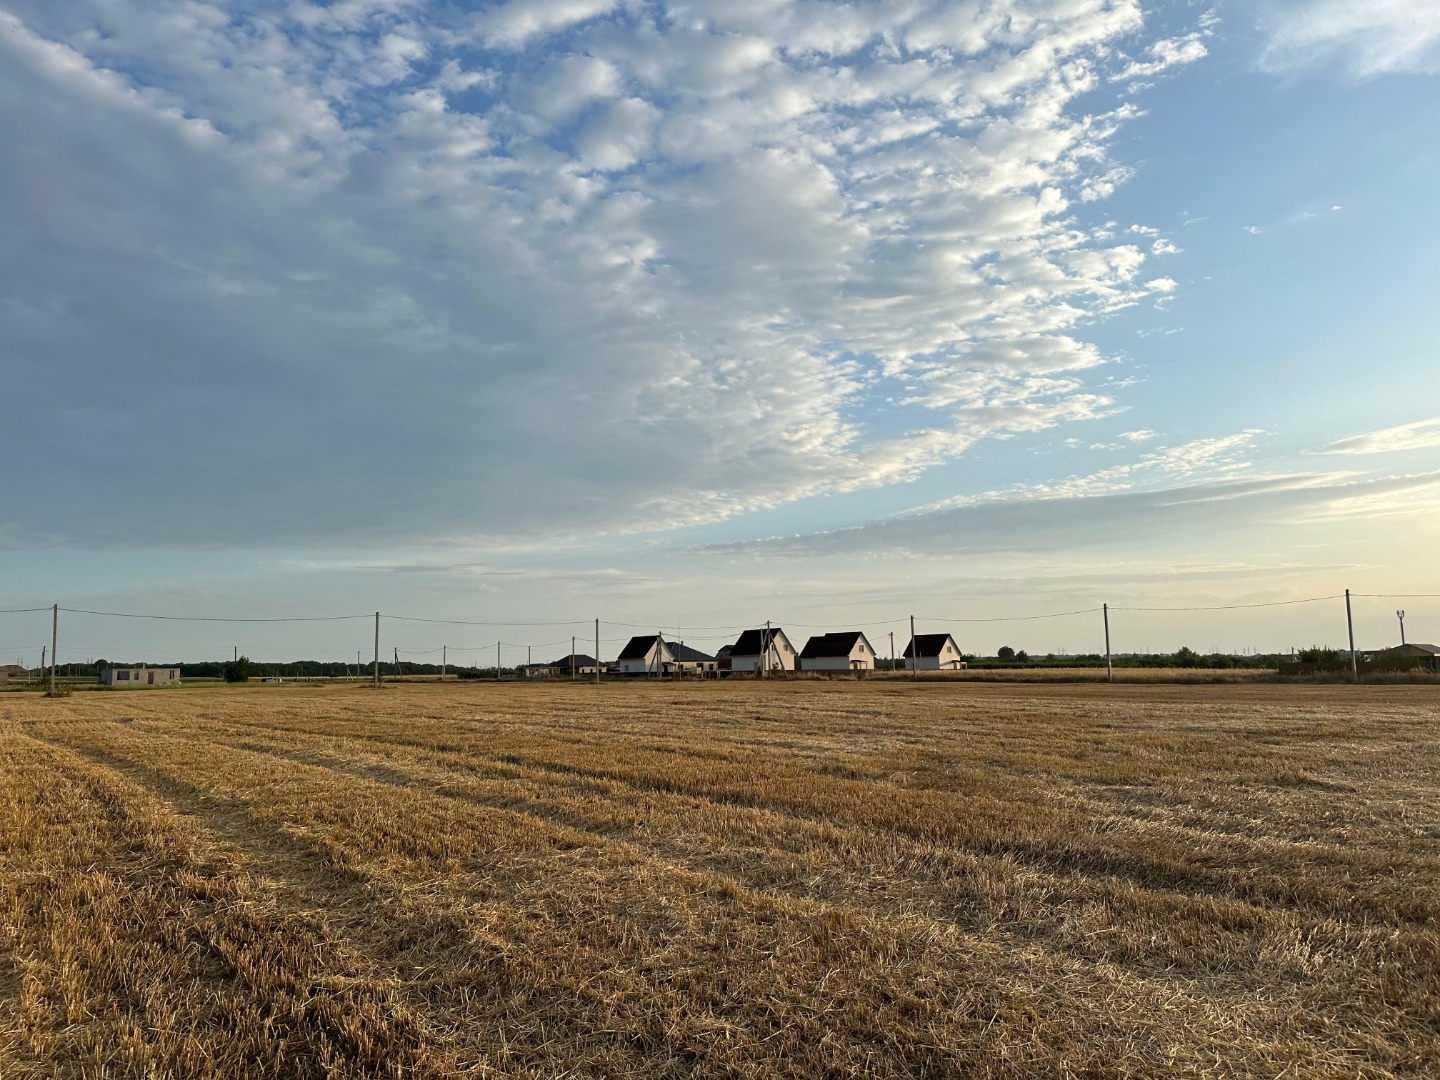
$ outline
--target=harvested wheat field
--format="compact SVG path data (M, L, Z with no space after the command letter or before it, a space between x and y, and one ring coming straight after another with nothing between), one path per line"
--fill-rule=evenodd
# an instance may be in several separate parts
M0 698L0 1076L23 1077L263 1077L1440 1076L1440 694L1429 686L1025 686L881 683L482 685L213 689Z

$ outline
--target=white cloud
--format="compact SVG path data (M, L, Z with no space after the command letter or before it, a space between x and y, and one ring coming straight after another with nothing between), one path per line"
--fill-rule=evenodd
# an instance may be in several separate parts
M1179 543L1197 551L1222 534L1280 526L1311 528L1322 523L1391 515L1432 513L1440 487L1440 472L1416 475L1355 477L1347 474L1298 474L1222 477L1140 490L1112 489L1039 491L1031 498L1000 498L931 509L867 525L828 532L715 545L699 549L704 555L786 559L854 558L867 556L937 558L1024 553L1066 553L1071 566L1078 565L1073 554L1088 548L1135 552L1137 536L1144 536L1147 552Z
M1440 448L1440 418L1406 424L1371 432L1354 435L1341 439L1323 448L1319 453L1334 454L1372 454L1425 449Z
M1328 59L1338 59L1354 77L1364 78L1397 72L1440 73L1440 5L1428 0L1302 0L1279 5L1270 21L1268 42L1262 57L1263 65L1273 70L1289 69Z
M6 449L52 463L45 485L28 476L0 519L0 542L106 545L540 536L691 525L814 495L903 481L985 439L1107 416L1119 407L1087 374L1106 360L1080 329L1174 283L1143 274L1149 251L1078 222L1071 206L1110 193L1130 167L1108 159L1115 134L1138 110L1118 97L1096 108L1131 43L1147 40L1139 0L1005 0L977 7L927 0L901 5L674 3L510 0L473 14L404 0L175 6L163 19L143 0L9 0L0 31L0 215L1 348L27 386L62 378L72 390L6 422ZM96 474L133 477L123 488L91 485ZM85 485L86 501L52 494Z

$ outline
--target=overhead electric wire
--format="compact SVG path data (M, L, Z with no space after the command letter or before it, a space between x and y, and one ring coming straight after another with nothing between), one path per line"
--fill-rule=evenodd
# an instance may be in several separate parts
M1018 616L987 618L952 618L921 616L915 616L916 622L961 623L992 623L1039 620L1064 617L1083 614L1090 614L1100 612L1102 607L1092 607L1092 608L1063 612L1022 616Z
M374 618L373 614L330 616L297 617L243 618L192 616L177 616L114 612L60 607L62 612L121 618L166 621L249 624L274 623L309 623L346 621Z
M1156 612L1217 611L1250 609L1297 605L1341 599L1345 598L1343 593L1327 596L1284 601L1244 604L1205 606L1171 607L1138 607L1110 605L1109 611Z
M563 626L580 625L589 626L593 625L594 620L520 621L478 621L423 618L394 615L382 615L383 619L429 624L467 626L497 626L502 627L525 626Z

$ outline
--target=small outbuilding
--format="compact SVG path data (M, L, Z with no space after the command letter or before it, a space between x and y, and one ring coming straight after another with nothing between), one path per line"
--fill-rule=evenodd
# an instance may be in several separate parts
M799 656L799 669L806 671L861 671L874 669L876 656L875 651L862 631L841 631L810 637Z
M181 683L180 668L116 667L106 666L99 671L99 684L107 686L131 687L142 686L171 685Z
M915 635L904 651L904 670L928 670L949 671L964 670L967 666L957 645L949 633Z
M731 648L729 659L731 672L752 673L780 670L790 671L795 669L797 653L781 627L746 630Z

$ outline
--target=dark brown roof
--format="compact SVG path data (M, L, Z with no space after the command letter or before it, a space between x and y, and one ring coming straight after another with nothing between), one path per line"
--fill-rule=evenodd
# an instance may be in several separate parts
M904 650L903 656L938 657L947 641L953 642L952 636L946 633L916 635ZM916 650L912 654L912 647Z
M575 668L593 667L597 664L594 658L585 654L576 653L573 658ZM567 655L549 665L555 668L568 671L571 665L572 657Z
M800 655L802 659L815 659L825 657L849 657L859 642L863 641L870 646L862 631L842 631L813 636L809 639ZM871 647L870 652L875 652Z
M767 650L767 646L774 642L777 637L784 636L782 628L778 627L767 629L763 628L745 631L731 648L731 657L752 656L758 656ZM787 642L789 637L784 637Z
M633 636L618 656L618 660L646 659L656 642L658 635Z
M671 654L676 660L686 662L707 662L715 660L715 657L681 643L667 641L667 647Z

